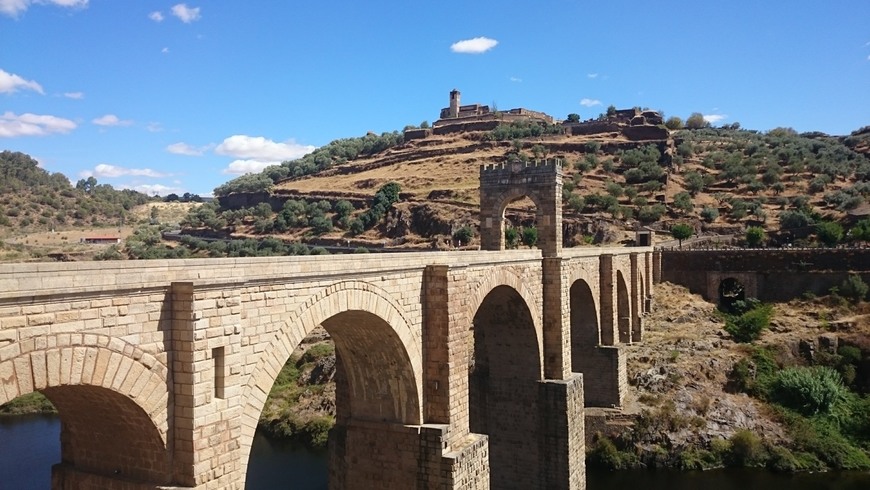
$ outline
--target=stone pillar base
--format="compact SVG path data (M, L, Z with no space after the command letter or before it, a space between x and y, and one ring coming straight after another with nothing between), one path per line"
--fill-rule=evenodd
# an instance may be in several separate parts
M184 490L189 487L177 487L143 482L125 478L121 475L113 475L109 476L100 474L92 473L78 469L72 465L63 463L52 465L51 478L51 490L65 490L69 489L84 490L98 490L113 489L136 490Z
M564 380L544 380L539 385L539 441L540 473L542 480L539 488L546 489L573 490L585 490L585 436L583 375L575 373L569 378Z
M489 470L487 437L472 433L463 440L462 446L447 453L446 440L447 425L407 425L351 420L344 424L337 424L329 433L329 485L330 490L358 489L410 488L435 490L456 489L484 490L489 488Z
M609 408L622 407L628 389L628 385L625 352L618 346L598 346L586 350L578 357L579 363L573 367L582 372L585 389L585 407L604 407Z

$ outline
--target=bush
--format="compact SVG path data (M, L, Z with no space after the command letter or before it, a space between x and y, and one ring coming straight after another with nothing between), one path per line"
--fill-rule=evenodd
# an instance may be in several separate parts
M862 301L867 295L869 289L870 291L870 287L865 283L859 275L852 274L840 285L839 292L844 296L851 299L856 303Z
M812 367L792 367L781 371L776 375L771 388L771 396L773 401L806 415L814 415L818 413L830 413L837 404L844 402L847 398L848 390L843 386L841 376L834 370L825 366L814 366Z
M475 236L473 228L469 226L464 226L454 231L453 236L452 234L453 239L461 243L468 244L470 243L471 239Z
M764 240L765 234L763 229L759 227L749 227L746 232L746 242L749 247L757 247L761 245Z
M769 305L759 305L754 308L736 317L731 317L726 320L725 330L729 333L736 342L745 343L753 342L759 338L763 330L768 329L773 308Z
M830 247L836 246L843 238L843 227L838 223L825 221L817 224L816 230L819 240L826 245Z
M705 206L700 213L701 218L705 221L709 223L714 221L719 215L718 209L711 207Z
M747 467L752 467L763 466L767 459L768 455L760 438L749 430L741 429L735 432L729 440L730 444L730 451L729 455L730 463L736 466Z

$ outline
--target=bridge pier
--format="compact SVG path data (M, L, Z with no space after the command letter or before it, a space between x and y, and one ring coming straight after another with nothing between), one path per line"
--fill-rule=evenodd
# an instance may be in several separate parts
M472 433L461 448L447 452L446 435L449 429L448 425L406 425L366 421L351 421L337 423L329 434L329 488L335 490L350 488L384 488L459 489L482 490L489 489L488 445L486 436Z
M539 489L585 490L585 418L583 376L575 373L567 379L561 380L544 380L539 383L539 394L540 418L538 442L539 446L539 462L540 482Z

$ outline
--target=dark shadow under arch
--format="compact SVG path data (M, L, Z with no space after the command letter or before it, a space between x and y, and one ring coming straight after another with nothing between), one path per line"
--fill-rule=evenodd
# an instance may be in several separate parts
M489 435L490 477L492 488L532 488L539 475L529 475L526 468L536 467L538 459L538 428L539 420L538 393L541 369L538 341L530 310L518 292L511 287L502 285L491 290L483 300L474 317L474 349L473 362L469 371L469 407L471 432Z
M576 280L570 288L570 312L572 367L572 371L583 373L586 368L586 362L594 350L600 343L599 319L592 291L588 284L583 280Z
M109 389L90 385L47 387L40 391L56 406L61 422L61 435L62 463L77 470L113 478L164 485L172 483L172 461L158 429L142 408L129 398Z
M631 327L632 323L629 291L627 287L625 279L621 271L617 271L617 321L619 340L622 344L631 342Z
M738 301L745 301L746 297L745 292L745 286L736 279L737 278L729 277L721 280L718 289L718 297L720 308L727 310L732 310Z

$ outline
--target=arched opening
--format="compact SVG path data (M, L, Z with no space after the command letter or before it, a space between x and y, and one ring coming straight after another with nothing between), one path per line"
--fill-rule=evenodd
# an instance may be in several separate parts
M586 281L578 280L570 287L570 310L572 371L583 373L588 371L587 363L595 348L600 344L599 319L592 292Z
M517 195L504 202L499 214L503 225L502 242L505 249L511 249L536 246L539 240L537 224L539 220L537 206L530 196L522 195Z
M629 292L623 275L621 271L617 271L617 323L620 343L627 343L631 342L631 327L632 323Z
M718 288L719 296L719 304L721 309L729 311L734 309L735 305L738 301L745 301L745 287L736 279L731 277L721 280Z
M130 398L106 388L88 385L68 385L45 388L39 391L57 409L57 415L32 416L6 421L10 437L19 437L12 434L21 430L32 431L31 439L24 448L25 454L21 461L32 466L4 477L4 481L12 488L33 488L32 483L38 483L37 488L47 488L50 481L61 488L78 488L83 480L99 486L119 480L160 485L170 484L172 477L171 460L160 432L148 414ZM9 453L0 442L3 454ZM26 394L31 399L38 399L32 394ZM15 444L16 440L8 440L7 444Z
M641 316L646 310L646 299L644 285L644 281L642 273L638 272L637 276L638 286L637 290L638 294L637 303L637 311L634 311L634 321L631 327L632 331L631 338L632 342L638 342L642 341L643 332L642 327L642 321Z
M469 372L469 394L470 430L475 433L487 434L489 438L490 481L493 488L534 488L538 479L538 474L529 474L528 468L535 468L538 461L538 384L542 374L538 342L534 323L529 308L519 293L511 287L501 285L491 290L483 300L473 319L474 353Z
M387 487L408 488L417 478L418 454L405 449L421 447L417 432L406 427L421 424L419 390L416 373L409 350L416 348L406 332L408 326L394 305L384 302L383 296L361 289L363 285L344 284L323 290L322 295L306 308L297 312L282 331L286 339L273 342L274 351L268 351L260 362L247 389L273 387L280 372L273 372L276 366L297 361L284 349L297 347L301 340L318 326L322 326L334 344L334 390L334 425L328 432L326 475L318 477L305 468L305 477L322 483L328 479L330 488L350 488L378 481ZM295 470L286 468L278 481L261 478L264 473L258 467L258 481L247 480L258 488L273 488L286 485L288 473ZM249 399L245 417L259 417L264 407L255 400ZM248 470L253 451L242 453ZM243 438L254 438L253 430L243 428ZM299 479L291 476L293 485L299 484ZM322 466L314 464L318 472Z

